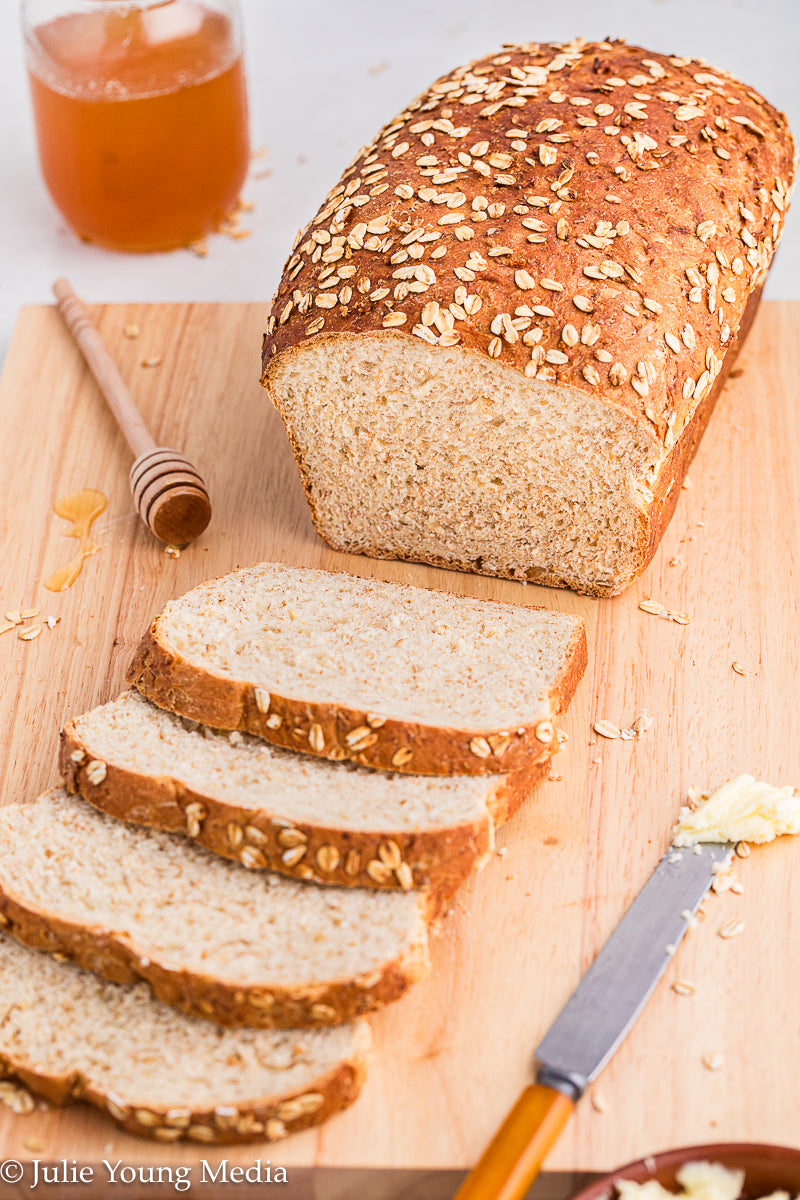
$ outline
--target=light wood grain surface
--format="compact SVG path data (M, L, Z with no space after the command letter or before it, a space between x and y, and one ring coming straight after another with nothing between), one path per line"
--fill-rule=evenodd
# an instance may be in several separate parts
M362 1100L326 1126L261 1151L280 1164L461 1167L474 1160L531 1073L532 1049L663 852L688 783L713 786L747 770L777 783L800 783L798 576L800 425L800 304L765 305L692 468L674 520L644 580L615 600L591 600L571 593L335 554L315 537L281 425L258 385L262 305L116 306L91 310L157 439L182 449L207 478L215 515L206 535L174 561L133 515L127 487L129 453L54 309L23 309L6 365L0 393L2 532L1 609L35 605L61 622L28 644L11 632L0 636L0 786L4 801L33 795L55 780L57 734L63 719L116 694L139 635L164 602L210 576L263 559L330 568L579 613L587 620L591 663L564 724L570 739L548 782L500 836L502 852L464 892L434 942L434 968L428 980L373 1022L378 1045ZM595 1089L600 1113L587 1096L547 1165L555 1169L597 1170L683 1143L745 1139L800 1145L800 844L788 838L738 865L744 893L710 898L705 921L687 940L641 1019ZM100 1115L80 1105L19 1118L0 1108L0 1143L5 1156L152 1161L153 1146L121 1134ZM100 488L110 501L95 530L103 546L69 592L52 596L42 583L72 550L51 507L59 497L82 487ZM643 707L654 716L654 727L638 741L605 741L591 732L597 717L627 725ZM637 609L646 595L692 615L690 625L676 625ZM158 1161L196 1162L202 1151L194 1147L158 1149ZM742 936L723 941L717 930L735 915L745 922ZM678 997L669 985L679 977L696 983L693 997ZM253 1162L254 1150L224 1151L231 1161ZM723 1054L723 1069L708 1071L702 1058ZM122 336L127 322L141 326L138 340ZM161 355L160 367L145 369L140 360Z

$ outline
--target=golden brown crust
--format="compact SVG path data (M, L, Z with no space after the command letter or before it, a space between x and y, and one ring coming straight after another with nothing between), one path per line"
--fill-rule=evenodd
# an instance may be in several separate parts
M365 976L294 986L243 986L185 969L165 965L142 956L117 933L102 928L69 922L4 890L0 880L0 926L31 948L63 956L110 981L124 985L145 981L157 999L190 1016L209 1019L224 1027L247 1026L258 1028L312 1028L344 1023L398 999L429 970L428 941L423 939L408 947L402 958L384 964Z
M60 768L65 786L111 816L148 827L185 834L218 855L242 862L251 869L268 869L296 878L327 884L407 890L411 887L428 892L429 916L441 908L440 896L451 896L471 872L482 865L494 846L494 828L514 812L549 769L549 758L525 771L497 777L489 785L486 815L470 823L415 832L391 829L354 831L316 824L289 822L265 810L240 807L219 798L191 790L177 780L130 771L104 758L106 770L101 782L95 782L85 767L98 757L71 721L61 733Z
M356 1101L366 1076L366 1052L362 1051L339 1063L301 1091L290 1092L281 1097L254 1098L250 1103L222 1109L167 1109L162 1106L135 1107L90 1086L78 1073L65 1076L48 1074L23 1059L0 1053L0 1076L17 1079L34 1094L59 1107L75 1101L85 1101L107 1113L117 1125L134 1135L165 1143L184 1141L225 1144L280 1140L291 1134L321 1123Z
M652 555L713 402L709 404L752 295L762 284L782 230L795 170L795 147L785 117L752 89L699 60L672 57L616 42L513 46L449 74L410 105L361 152L298 241L276 293L264 341L262 382L269 388L271 361L310 341L343 334L399 338L421 337L432 346L459 346L520 374L579 391L623 412L652 439L659 468L645 483L651 490L637 544L638 574ZM533 581L603 595L616 594L630 579L606 588L542 572ZM483 573L482 562L436 561L436 565ZM385 556L378 544L365 552Z
M347 760L369 768L421 775L490 775L525 771L558 749L553 723L544 721L511 729L486 728L462 730L389 719L378 724L371 714L342 705L305 702L265 692L248 681L227 679L181 659L169 649L167 638L161 636L161 620L158 616L142 639L126 678L148 699L160 707L218 729L238 730L258 736L274 745L336 761ZM570 701L586 663L586 630L582 621L576 628L567 656L568 667L554 694L557 704L552 715L557 717Z

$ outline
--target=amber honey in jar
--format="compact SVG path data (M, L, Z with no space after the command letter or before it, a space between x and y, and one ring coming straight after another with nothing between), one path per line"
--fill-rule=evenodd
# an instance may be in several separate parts
M232 0L23 0L22 15L28 68L42 170L51 197L73 230L82 238L117 250L158 251L185 245L212 231L234 211L249 164L248 116L238 7Z

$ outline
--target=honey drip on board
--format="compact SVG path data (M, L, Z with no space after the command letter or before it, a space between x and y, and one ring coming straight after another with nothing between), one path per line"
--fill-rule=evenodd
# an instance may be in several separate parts
M44 584L45 588L53 592L60 592L71 587L81 572L85 559L98 551L101 547L91 539L90 535L92 526L97 517L101 515L107 506L107 498L103 493L93 489L85 489L59 499L53 507L56 515L71 523L71 527L63 535L79 539L79 546L77 552L69 562L56 570Z

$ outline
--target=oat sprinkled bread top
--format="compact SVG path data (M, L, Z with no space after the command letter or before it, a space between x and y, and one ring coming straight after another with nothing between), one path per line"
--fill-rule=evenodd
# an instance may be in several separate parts
M446 75L393 120L356 159L298 242L272 308L265 350L265 368L272 355L302 338L337 330L395 329L441 346L466 345L525 373L590 391L607 382L616 389L615 402L631 409L669 446L710 387L752 287L762 282L781 232L794 175L795 150L785 117L756 92L702 60L655 53L620 42L514 45Z
M264 342L264 381L287 426L319 533L337 548L572 586L598 595L619 592L649 560L672 510L679 484L707 419L740 325L746 327L780 235L795 172L795 147L784 116L753 90L708 64L615 42L519 45L454 70L413 102L360 153L297 242L274 299Z

